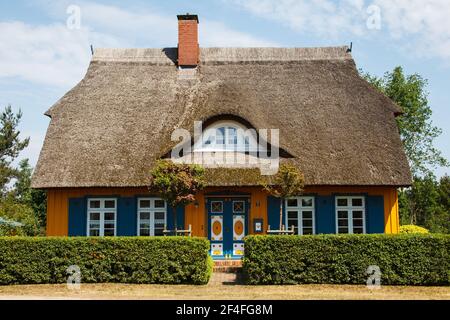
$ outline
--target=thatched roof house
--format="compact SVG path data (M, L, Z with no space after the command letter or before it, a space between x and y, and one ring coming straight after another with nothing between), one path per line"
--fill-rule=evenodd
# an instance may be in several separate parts
M207 125L219 120L237 121L247 128L262 129L279 128L281 160L292 162L304 172L307 186L318 193L320 187L337 188L333 192L346 192L346 188L360 188L366 195L373 192L385 197L384 191L411 184L410 170L399 135L395 117L401 114L400 108L360 77L348 47L318 48L200 48L188 45L196 42L196 31L198 20L195 16L179 16L180 32L179 48L151 49L96 49L84 79L47 111L51 121L33 179L33 187L51 190L71 190L84 188L86 194L94 194L93 190L113 188L115 194L119 193L117 188L145 188L148 183L148 173L157 159L167 156L176 143L171 140L171 134L177 127L192 131L195 121L202 121ZM241 171L215 168L209 176L209 185L219 187L227 186L248 187L257 185L257 175L246 174ZM393 204L384 200L385 208L390 214ZM180 62L182 58L189 62L185 69ZM261 213L262 220L267 219L267 213Z
M46 114L52 118L33 181L33 186L39 188L70 187L123 187L148 185L148 173L155 160L167 153L172 145L171 134L175 128L193 129L195 121L205 121L217 115L233 115L246 120L256 129L280 128L280 147L288 152L305 174L307 185L383 185L402 186L410 184L411 178L395 119L400 110L392 101L377 91L359 76L354 62L346 47L332 48L201 48L200 63L196 74L187 80L181 77L176 64L176 48L164 49L97 49L84 79L53 106ZM211 185L221 185L228 181L211 181Z

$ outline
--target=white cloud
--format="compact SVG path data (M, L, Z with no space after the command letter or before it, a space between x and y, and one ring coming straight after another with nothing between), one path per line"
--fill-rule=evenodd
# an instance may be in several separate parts
M231 0L225 1L236 4L258 16L279 22L299 32L313 32L319 35L335 38L344 33L348 33L360 35L364 32L365 24L367 17L366 9L364 5L364 0L343 0L338 3L330 0Z
M90 58L89 46L91 42L97 40L106 46L118 43L113 36L92 32L85 28L78 30L69 30L65 25L59 24L39 26L33 26L17 21L0 23L0 74L1 78L16 77L29 81L52 86L69 86L74 84L82 78Z
M66 26L65 21L70 16L66 14L66 7L60 3L55 6L62 15L59 24L33 26L20 21L0 22L0 78L17 77L31 82L60 87L70 87L77 83L83 76L90 59L90 43L97 47L156 47L177 46L177 22L176 17L155 13L126 10L118 7L99 4L92 2L81 2L81 29L71 30ZM234 30L221 23L205 20L200 23L200 42L202 46L275 46L275 43L262 40L244 32ZM47 5L54 6L51 0Z
M132 43L143 43L153 47L177 46L177 22L176 17L153 13L149 11L140 12L127 10L117 7L104 5L91 2L81 3L82 20L91 28L105 32L107 31L119 37L124 41L127 39L133 39ZM247 33L231 29L222 23L205 19L201 19L199 27L199 41L201 46L244 46L248 47L261 46L275 46L276 43L257 38Z
M443 58L448 62L450 58L450 1L446 0L345 0L338 1L326 0L223 0L239 6L256 15L285 25L298 32L312 34L333 39L350 35L363 37L378 36L384 36L395 44L417 54ZM372 4L380 7L381 21L381 29L377 31L368 29L366 25L369 14L367 10Z
M445 59L446 63L450 63L450 21L449 17L450 11L450 1L446 0L376 0L373 2L381 8L383 23L389 31L391 36L396 39L405 39L409 42L408 47L417 51L426 56L436 56Z

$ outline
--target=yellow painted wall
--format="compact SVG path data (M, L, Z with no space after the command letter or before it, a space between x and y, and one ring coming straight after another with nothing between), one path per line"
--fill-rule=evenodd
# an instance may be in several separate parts
M132 196L136 194L145 194L149 192L146 188L69 188L65 189L52 189L48 190L47 211L47 236L66 236L68 233L68 202L69 198L82 197L88 195L96 196L109 195ZM185 227L192 226L194 236L207 236L207 224L204 193L236 190L234 191L245 192L251 194L250 221L251 222L255 218L260 218L264 219L264 227L267 228L267 194L259 187L247 187L243 188L209 188L197 195L197 208L193 203L185 208ZM384 197L385 225L385 233L399 233L398 197L397 189L393 187L348 187L342 186L338 187L326 186L320 187L306 187L305 194L310 194L328 195L336 193L366 193L369 195L379 195ZM253 233L253 225L250 223L249 229L249 233Z

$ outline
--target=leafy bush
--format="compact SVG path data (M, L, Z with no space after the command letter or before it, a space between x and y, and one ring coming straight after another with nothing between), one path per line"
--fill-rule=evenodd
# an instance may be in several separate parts
M39 222L35 215L33 209L29 206L25 204L19 203L11 196L7 196L7 197L0 199L0 216L3 220L17 222L22 226L12 227L4 226L0 228L0 236L15 235L24 235L31 236L38 235L40 230L39 226Z
M428 232L430 231L425 228L419 226L413 225L402 225L404 226L400 226L400 233L403 234L425 234L430 233Z
M450 285L450 235L422 235L414 234L412 235L329 235L307 236L249 236L245 238L245 255L243 263L244 270L247 274L249 284L298 284L305 283L350 284L365 284L369 276L366 272L369 266L377 265L381 270L381 284L392 285Z
M208 254L209 243L206 239L181 237L153 237L69 238L50 238L0 237L0 284L26 284L65 283L68 277L67 268L72 265L76 265L81 269L81 283L99 283L104 282L176 284L180 283L207 284L212 271L212 262Z

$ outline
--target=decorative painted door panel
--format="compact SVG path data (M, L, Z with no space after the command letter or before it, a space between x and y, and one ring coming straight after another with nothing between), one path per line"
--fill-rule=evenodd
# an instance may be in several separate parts
M221 198L209 198L207 202L208 214L208 236L211 243L211 254L213 258L217 259L229 257L238 258L244 256L244 243L243 239L248 232L248 225L247 225L249 206L249 198L239 198L230 196Z

